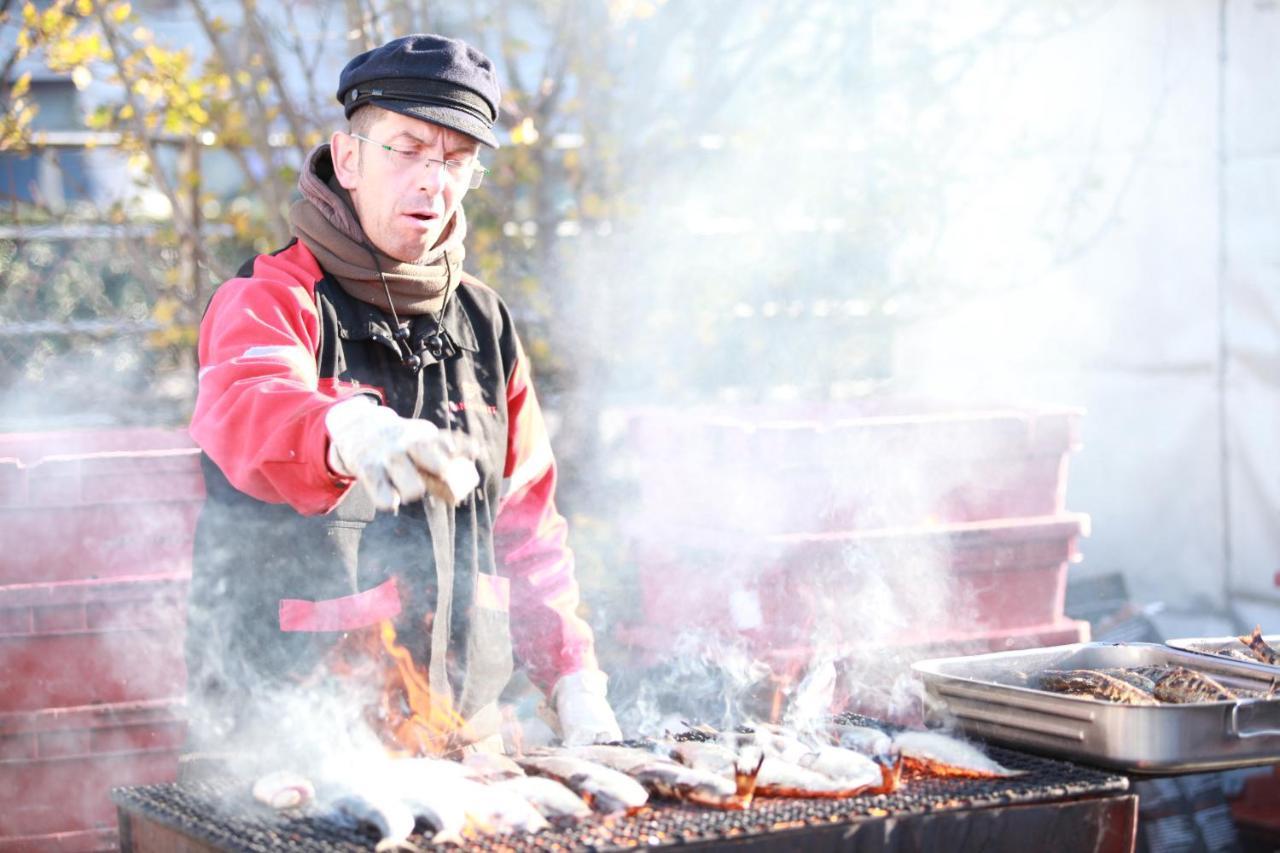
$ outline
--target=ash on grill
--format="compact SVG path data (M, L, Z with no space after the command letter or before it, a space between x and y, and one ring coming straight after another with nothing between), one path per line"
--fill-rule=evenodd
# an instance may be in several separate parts
M990 749L992 759L1023 773L1011 778L982 780L909 776L895 793L833 800L756 799L747 811L733 812L710 810L686 804L655 802L636 816L610 818L595 816L532 834L483 837L468 840L468 850L505 850L624 849L639 846L694 845L772 836L798 839L807 831L890 816L926 815L1019 804L1045 803L1126 792L1127 779L1089 768L1001 749ZM277 813L253 801L243 779L117 789L112 796L123 813L166 826L213 849L233 851L350 851L371 849L378 838L373 833L345 828L317 810L305 808ZM433 849L428 836L415 835L412 842L424 849ZM128 838L122 837L122 847L129 849Z

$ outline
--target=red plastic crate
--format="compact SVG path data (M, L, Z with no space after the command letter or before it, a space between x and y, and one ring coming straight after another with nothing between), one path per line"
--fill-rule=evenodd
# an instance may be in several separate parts
M121 849L116 828L102 829L42 834L38 835L0 837L0 853L104 853Z
M885 404L879 410L848 406L777 409L743 408L729 414L652 408L630 414L620 453L634 469L639 494L635 514L652 524L692 524L744 532L815 532L1051 515L1064 511L1068 454L1079 446L1080 411L1073 409L1002 409L968 412L928 411L925 407L901 405L905 413Z
M198 450L186 439L187 447L109 451L69 455L46 455L31 463L18 458L0 459L0 541L22 543L22 547L7 548L0 555L0 585L157 573L189 572L195 524L205 495ZM21 452L49 446L9 442L8 451Z
M189 449L195 446L186 429L138 427L83 430L64 430L18 433L0 433L0 458L12 458L27 464L33 464L43 458L54 455L78 455L111 452L133 452L147 450Z
M0 586L0 712L181 696L185 688L183 642L188 576L177 574L85 581Z
M35 712L0 714L0 850L97 850L114 836L115 810L108 793L112 787L172 781L176 776L178 754L185 735L185 717L181 701L167 700L86 707L49 709Z
M679 528L645 529L634 537L634 553L642 594L642 627L671 638L692 628L747 639L759 650L810 647L818 633L829 643L884 642L885 637L859 634L856 627L841 623L838 615L866 601L859 579L873 576L886 607L905 613L929 611L912 605L921 600L946 601L929 622L910 626L913 642L947 641L954 636L985 635L1055 624L1063 619L1067 565L1077 558L1076 540L1087 528L1087 515L1065 514L1046 517L843 533L746 535L717 530ZM916 589L916 565L929 565L928 576L949 584L947 588Z

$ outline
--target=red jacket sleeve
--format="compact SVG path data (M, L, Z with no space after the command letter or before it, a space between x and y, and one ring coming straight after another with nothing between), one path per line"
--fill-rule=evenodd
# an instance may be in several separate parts
M500 571L511 584L511 621L515 651L534 683L548 693L558 678L579 670L597 668L591 627L576 613L580 591L575 577L573 556L566 543L567 524L554 505L556 470L549 439L522 349L518 348L516 361L508 385L508 443L504 477L504 493L495 521L495 549Z
M216 291L200 327L198 393L189 433L238 490L270 503L287 503L303 514L320 514L332 509L350 487L351 480L335 476L327 467L328 435L323 416L335 401L354 392L350 389L320 389L316 363L320 328L313 287L322 274L311 253L299 242L276 254L256 257L250 276L229 280Z

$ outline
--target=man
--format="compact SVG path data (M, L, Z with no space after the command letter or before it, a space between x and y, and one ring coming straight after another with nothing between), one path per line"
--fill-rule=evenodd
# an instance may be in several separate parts
M524 354L502 299L462 269L466 228L462 198L482 181L481 147L494 148L500 95L493 64L464 42L431 35L402 37L352 59L341 73L337 96L351 125L309 155L298 183L303 196L290 213L297 238L275 253L256 256L216 292L200 328L200 384L190 432L204 451L208 498L197 532L187 642L194 747L219 749L243 734L282 728L283 696L304 694L331 663L335 647L391 618L403 643L428 673L432 695L467 721L466 740L493 744L498 722L496 700L512 674L513 654L552 701L566 743L620 738L587 625L575 613L579 595L564 520L554 508L555 465Z

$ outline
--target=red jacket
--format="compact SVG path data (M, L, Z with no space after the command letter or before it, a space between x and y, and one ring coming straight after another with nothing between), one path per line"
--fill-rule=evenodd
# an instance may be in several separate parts
M440 363L429 363L416 379L394 357L386 314L344 294L302 243L296 241L277 253L258 256L214 295L200 328L198 396L190 432L232 489L255 503L286 505L305 517L332 513L353 488L353 481L335 475L327 466L326 412L337 401L358 393L373 393L404 416L430 417L445 429L463 423L489 440L491 461L481 454L479 509L470 509L477 543L471 557L490 553L508 590L481 583L473 595L478 599L509 593L512 639L517 658L525 663L534 682L547 691L561 675L596 666L591 629L576 613L579 597L565 521L555 508L556 467L527 362L504 304L490 288L465 275L441 322L454 346ZM276 589L267 598L319 600L324 593ZM218 576L234 570L224 566L211 572Z

